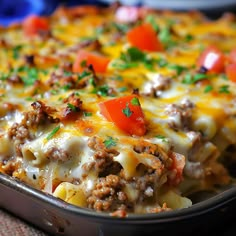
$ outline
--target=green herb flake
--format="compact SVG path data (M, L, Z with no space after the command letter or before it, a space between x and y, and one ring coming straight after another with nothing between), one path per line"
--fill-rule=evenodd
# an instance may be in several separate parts
M78 111L77 110L76 106L72 105L74 104L69 103L68 102L67 107L73 111L74 112Z
M111 66L114 68L118 69L119 70L124 70L136 67L138 66L138 63L134 63L120 62L112 62Z
M0 76L0 80L4 81L5 80L9 77L9 74L1 73Z
M163 141L161 142L167 142L168 141L167 137L166 137L163 135L156 135L155 137L161 140Z
M127 91L127 87L121 87L117 89L119 92L123 92Z
M165 59L161 58L160 57L157 61L158 66L162 68L163 67L167 66L168 64L168 63Z
M20 55L20 50L21 50L23 46L22 45L18 45L14 47L13 47L12 51L14 60L15 59L18 59Z
M89 78L88 82L90 82L88 83L94 87L96 87L96 83L94 77L90 77L92 78Z
M184 38L186 42L189 42L193 40L194 38L191 34L187 34Z
M95 35L98 36L103 34L104 32L105 34L105 30L106 31L104 27L97 27L95 30Z
M95 89L94 93L98 94L99 95L104 97L109 95L109 90L110 90L109 86L105 84L106 85L103 85Z
M127 62L134 62L141 61L145 60L146 54L139 50L139 49L135 47L131 47L127 49L126 53L122 53L121 55L121 59Z
M211 85L207 85L204 90L204 93L207 93L213 90L213 86Z
M168 47L171 47L176 45L176 43L172 38L171 31L170 29L171 25L168 25L168 26L161 29L158 36L159 36L159 38L162 43Z
M88 117L92 116L92 112L86 112L84 111L83 113L84 117Z
M129 29L129 26L126 24L119 23L113 22L112 21L112 26L117 30L120 32L125 33L127 33Z
M226 74L221 74L220 77L221 78L224 80L228 80L228 78Z
M127 117L129 118L133 113L130 109L129 107L129 103L126 103L126 106L123 110L122 108L122 113Z
M88 76L91 75L91 72L87 71L83 71L82 73L78 75L78 80L84 79L83 78Z
M222 85L219 89L219 93L223 93L228 94L230 93L229 89L229 85Z
M54 89L49 91L51 92L50 93L53 95L56 95L60 92L58 90Z
M172 70L175 70L177 75L179 75L188 68L180 65L178 65L172 64L174 65L169 65L168 68Z
M62 86L62 88L64 91L68 91L71 87L71 83L67 83L69 84L64 84L66 85Z
M61 126L58 126L56 127L50 132L46 138L48 140L49 140L59 131L60 127Z
M209 77L205 74L199 73L195 74L193 76L194 83L200 80L206 79Z
M32 97L28 97L24 99L27 101L33 101L33 98Z
M109 95L110 86L109 88L109 86L105 84L106 85L98 86L100 87L95 87L92 92L94 94L95 94L105 97Z
M69 71L64 71L64 76L69 77L73 75L73 73Z
M150 23L155 31L158 32L159 31L159 27L155 19L154 15L148 14L150 15L147 15L146 19L145 17L145 22Z
M193 75L189 74L186 74L182 82L182 83L187 84L193 84L199 81L204 79L208 79L209 77L208 75L200 73L198 73Z
M116 146L117 144L117 140L119 139L115 139L110 136L103 142L106 147L107 148L111 148L112 146Z
M34 68L26 67L23 69L22 67L22 69L26 74L26 75L22 77L23 81L26 86L29 86L34 84L37 79L38 81L39 71L38 72L37 68Z
M184 80L183 78L182 83L187 84L193 84L192 74L191 76L191 74L187 74L184 76Z
M131 104L135 106L140 106L140 103L138 98L136 97L135 97L131 99Z
M109 78L112 80L121 81L123 81L123 77L120 75L115 75Z
M80 66L84 68L85 67L87 66L87 61L86 60L82 60L80 64Z
M122 52L120 56L119 60L112 63L112 66L118 69L123 70L136 67L140 64L138 63L143 63L145 67L149 70L153 70L156 62L156 59L148 58L146 53L142 52L142 51L135 47L129 47L126 52Z

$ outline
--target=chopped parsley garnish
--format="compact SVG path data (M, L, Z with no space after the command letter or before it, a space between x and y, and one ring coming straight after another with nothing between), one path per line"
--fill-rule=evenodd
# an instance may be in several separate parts
M50 132L46 138L48 140L49 140L59 131L60 127L61 126L58 126L56 127Z
M123 92L127 91L127 87L119 87L121 88L117 88L117 89L119 92Z
M221 74L220 78L222 78L224 80L228 80L228 78L226 74Z
M113 76L109 78L112 80L122 81L123 79L121 75L113 75Z
M74 104L69 103L68 102L67 107L73 111L74 112L78 111L77 110L76 106L72 105Z
M171 24L169 24L169 25L161 29L158 35L160 40L165 46L170 47L175 46L176 44L176 42L172 39L171 30Z
M155 22L155 17L152 15L151 14L147 15L147 17L145 18L145 22L150 23L155 31L158 32L159 31L159 27L156 21Z
M188 68L180 65L178 65L172 64L174 65L169 65L168 68L172 70L175 70L177 75L179 75Z
M207 93L213 90L213 86L211 85L207 85L204 90L204 93Z
M125 33L129 30L129 26L126 24L119 23L113 22L112 21L112 26L117 30L123 33Z
M192 77L192 75L191 74L187 74L184 76L184 80L183 78L182 83L187 84L193 84L194 83Z
M168 140L166 139L168 138L163 135L156 135L155 137L161 140L163 141L161 142L167 142Z
M80 64L81 67L86 67L87 65L87 61L86 60L82 60Z
M219 93L224 93L229 94L230 93L229 89L229 85L222 85L219 89Z
M70 89L72 85L71 83L68 83L63 86L62 85L62 89L65 91L68 91Z
M103 142L106 147L107 148L111 148L112 146L116 146L117 144L117 139L115 139L110 136Z
M21 77L25 85L28 86L32 85L36 82L35 81L39 79L39 75L40 73L47 74L48 72L47 70L43 69L39 69L34 67L24 66L19 66L21 67L13 68L11 72L14 74L21 73L22 73L22 75Z
M205 74L199 73L192 75L191 74L187 74L185 75L183 80L182 83L187 84L193 84L201 80L210 78L210 76Z
M205 79L210 77L205 74L197 73L198 74L194 74L193 77L194 83L200 80Z
M59 92L59 90L53 89L54 90L50 90L50 93L53 95L57 95Z
M28 97L24 99L27 101L31 101L35 100L31 97Z
M129 107L129 103L126 103L126 106L123 110L122 108L122 113L127 117L129 118L133 113L130 109Z
M26 74L27 75L22 77L22 78L24 82L25 85L28 86L33 85L38 78L39 70L35 69L37 68L31 67L33 68L29 67L25 67L24 70Z
M123 70L136 67L140 64L138 63L143 63L146 68L150 70L153 70L153 67L155 63L155 60L147 57L147 54L135 47L129 47L126 52L122 52L120 56L120 60L116 61L112 63L112 66L118 69Z
M127 49L126 53L122 53L121 55L121 59L126 62L134 62L141 61L145 60L146 56L146 54L139 50L139 49L135 47L131 47Z
M0 76L0 80L4 80L3 81L7 79L9 76L9 74L1 73Z
M95 30L95 35L98 36L106 32L106 31L105 27L99 26L101 27L96 27Z
M68 77L72 75L73 73L69 71L64 71L64 76L67 76Z
M131 104L135 106L140 106L140 103L138 98L136 97L135 97L131 99Z
M84 110L83 114L85 117L89 117L92 116L92 112L85 112Z
M186 42L189 42L193 40L194 38L191 34L187 34L184 38Z
M84 79L83 78L88 76L92 74L91 72L85 70L80 74L78 76L78 80Z
M158 60L157 58L157 63L159 66L160 67L164 67L168 65L168 63L165 59L161 58L159 58Z
M96 87L96 83L94 77L90 77L92 78L89 78L88 82L90 82L88 83L94 87Z
M104 97L108 95L109 93L109 89L111 88L107 87L109 86L105 84L105 85L100 86L97 90L97 94L103 96Z
M22 45L18 45L16 46L12 49L13 57L14 59L18 59L20 55L20 50L21 50L23 46Z
M99 95L104 97L109 95L110 86L109 88L109 86L105 84L105 85L100 86L94 89L93 93L95 93Z
M138 63L131 63L117 62L116 61L112 63L111 66L119 70L124 70L136 67L138 66Z

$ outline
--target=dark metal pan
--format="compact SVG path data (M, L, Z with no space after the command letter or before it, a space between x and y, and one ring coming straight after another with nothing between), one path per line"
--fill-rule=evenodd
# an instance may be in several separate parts
M189 235L190 231L192 235L203 235L207 233L224 230L230 222L232 213L236 210L236 187L232 186L214 196L207 196L205 200L195 203L192 207L184 209L156 214L134 215L130 215L126 218L116 218L104 213L99 213L74 206L42 192L34 189L13 178L0 173L0 207L9 211L28 222L53 235L60 235L93 236L97 235L102 236L119 236L157 235L163 233L166 235Z

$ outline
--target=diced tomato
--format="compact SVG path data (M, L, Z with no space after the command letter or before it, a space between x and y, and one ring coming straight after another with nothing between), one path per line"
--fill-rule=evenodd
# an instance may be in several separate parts
M88 66L91 64L96 72L101 73L107 72L106 71L107 67L109 62L110 62L110 59L104 56L94 53L83 50L80 50L77 55L77 57L73 65L73 72L82 72L86 66Z
M100 112L107 120L115 123L115 125L125 132L131 135L143 136L146 132L146 127L143 112L137 96L135 95L129 95L124 97L116 98L112 99L101 103L99 103Z
M171 174L168 179L168 183L171 185L177 185L182 181L183 177L183 171L185 164L185 157L183 155L176 153L173 152L171 155L172 161L173 161L171 167L169 168L172 173L175 173L175 175L173 175Z
M46 18L34 15L29 15L23 22L23 30L25 35L28 36L32 36L36 35L40 32L47 31L49 31L49 24Z
M236 82L236 63L232 63L234 64L230 64L226 66L226 74L229 80L233 81L231 82Z
M224 71L225 61L225 57L222 51L220 51L217 47L213 46L209 46L211 47L206 48L200 56L197 62L197 66L200 68L203 67L210 73L220 73Z
M236 63L236 48L234 49L229 53L229 57L228 58L230 63Z
M116 20L123 23L128 23L137 21L139 17L139 9L137 7L129 6L122 6L118 8L115 14Z
M131 45L136 47L140 49L140 50L149 51L161 51L163 50L163 46L159 40L159 39L155 31L151 25L152 24L146 23L145 24L139 25L132 29L127 33L127 37L128 41Z

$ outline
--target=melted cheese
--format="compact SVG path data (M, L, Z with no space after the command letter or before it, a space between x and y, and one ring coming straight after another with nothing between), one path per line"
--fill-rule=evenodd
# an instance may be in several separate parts
M2 29L0 33L0 79L0 143L0 171L16 177L39 189L78 206L88 207L91 196L97 198L95 202L106 199L99 191L108 186L110 192L108 198L113 198L122 192L133 206L133 212L147 213L152 208L157 209L166 204L168 208L177 209L190 206L192 201L182 197L178 183L182 180L187 192L191 189L197 190L201 187L222 183L221 179L229 178L223 167L215 180L210 179L217 175L212 168L220 166L217 158L224 158L224 152L228 146L236 143L236 127L235 114L236 84L225 79L219 74L207 76L207 85L212 85L212 91L206 92L205 80L191 82L185 80L197 73L196 62L203 49L209 45L216 44L226 55L235 45L236 28L234 22L226 18L222 18L216 21L208 21L199 13L178 13L166 11L152 15L161 32L171 26L163 42L165 50L158 52L142 52L141 58L132 59L132 55L127 55L129 48L133 46L127 41L126 32L132 28L132 24L119 24L112 13L104 10L96 14L73 17L67 8L64 13L56 13L50 18L51 38L36 36L31 38L25 37L20 24L17 28ZM120 129L115 122L106 120L101 113L98 104L114 98L129 95L138 89L138 96L145 119L145 124L147 131L143 137L133 136ZM91 73L86 76L82 73L73 73L70 68L81 48L88 51L104 55L110 59L106 73ZM103 183L109 175L117 175L121 180L118 190ZM82 101L82 107L75 112L69 101L73 93L74 98ZM174 159L174 152L181 156L185 166L183 179L177 179L182 175L180 160ZM31 106L34 101L41 101L46 107L38 109ZM29 55L33 56L33 63L26 59ZM105 144L110 138L114 142L109 145ZM176 186L168 186L171 179ZM24 120L28 113L29 121ZM70 117L71 109L74 116ZM13 76L18 76L19 81ZM113 203L117 203L116 198Z

